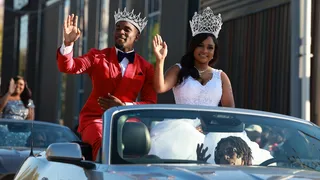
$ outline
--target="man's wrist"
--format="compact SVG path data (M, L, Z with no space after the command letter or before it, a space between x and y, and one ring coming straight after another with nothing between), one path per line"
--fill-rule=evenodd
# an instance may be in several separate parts
M72 46L73 44L73 42L68 42L64 41L64 45L67 47L68 46Z

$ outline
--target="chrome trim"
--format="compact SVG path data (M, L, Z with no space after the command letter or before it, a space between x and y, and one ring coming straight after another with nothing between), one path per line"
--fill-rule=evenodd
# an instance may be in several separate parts
M154 109L161 110L189 110L187 111L196 110L208 112L219 112L236 114L247 115L258 116L276 118L291 121L312 125L309 121L295 117L286 115L263 111L237 108L217 107L204 106L188 105L168 104L147 104L142 105L135 105L118 107L119 112L125 111L136 110L150 110Z
M102 164L106 164L109 165L111 164L110 159L111 161L111 135L112 125L113 125L111 120L112 120L115 113L117 113L118 109L118 107L113 107L106 111L105 112L103 115L103 124L102 148L101 156L102 158ZM107 133L104 132L109 132Z

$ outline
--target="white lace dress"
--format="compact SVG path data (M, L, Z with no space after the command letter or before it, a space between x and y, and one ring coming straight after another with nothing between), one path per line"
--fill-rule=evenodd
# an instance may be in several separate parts
M230 136L236 136L240 137L246 142L253 152L253 164L257 165L266 160L272 158L272 157L268 150L260 149L257 143L251 141L247 136L245 131L241 133L209 133L205 136L194 128L198 125L190 118L189 123L184 119L178 119L165 121L159 123L151 129L151 149L149 154L153 154L165 159L173 159L196 160L196 148L198 143L204 143L204 146L209 148L207 153L212 154L208 161L210 163L215 164L214 159L214 151L217 144L221 139ZM191 77L186 78L182 83L173 88L174 97L177 104L205 105L208 106L218 106L219 103L222 96L222 91L221 70L213 69L212 73L213 73L212 79L204 85ZM181 68L180 64L177 65Z
M212 73L213 73L212 79L209 81L204 85L203 85L198 81L191 77L186 78L182 83L173 88L173 92L176 104L182 104L199 105L214 106L218 106L222 96L222 91L221 70L213 69ZM180 64L176 64L180 67L181 68Z

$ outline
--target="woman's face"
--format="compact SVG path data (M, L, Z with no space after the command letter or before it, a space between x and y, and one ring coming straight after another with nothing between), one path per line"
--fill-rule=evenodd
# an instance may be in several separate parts
M20 79L16 82L16 87L15 92L16 94L20 94L24 91L25 85L25 84L24 80Z
M220 144L220 147L216 153L218 153L218 157L220 158L220 164L235 165L244 165L244 160L243 162L242 157L238 157L238 153L237 155L236 150L237 152L236 148L233 147L227 142Z
M209 36L201 43L195 48L194 53L194 57L197 62L203 64L208 64L210 60L212 60L214 55L215 47L214 41L213 41L212 37Z

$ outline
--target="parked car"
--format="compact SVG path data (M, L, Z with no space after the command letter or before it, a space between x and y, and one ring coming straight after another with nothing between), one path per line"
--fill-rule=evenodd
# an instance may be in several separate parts
M76 142L81 141L68 127L52 123L36 121L18 120L14 120L0 119L0 179L13 179L15 174L19 169L22 164L27 158L30 154L31 150L31 146L33 143L33 152L35 155L44 150L52 143L63 142Z
M308 121L293 117L266 112L233 108L211 107L184 105L138 105L115 107L105 112L103 116L103 136L102 147L96 161L83 160L84 155L78 143L53 143L40 156L27 158L14 179L139 179L274 179L301 178L320 179L319 165L320 161L320 127ZM253 165L242 165L236 166L217 163L216 159L223 158L230 158L235 153L239 153L236 157L243 161L244 157L239 148L232 148L232 154L226 149L220 157L219 143L223 138L236 136L242 138L252 151ZM205 156L212 154L208 161L200 160L197 152L197 145L203 143L208 149ZM248 134L254 129L260 132L261 140L251 139ZM237 140L236 145L241 143Z

